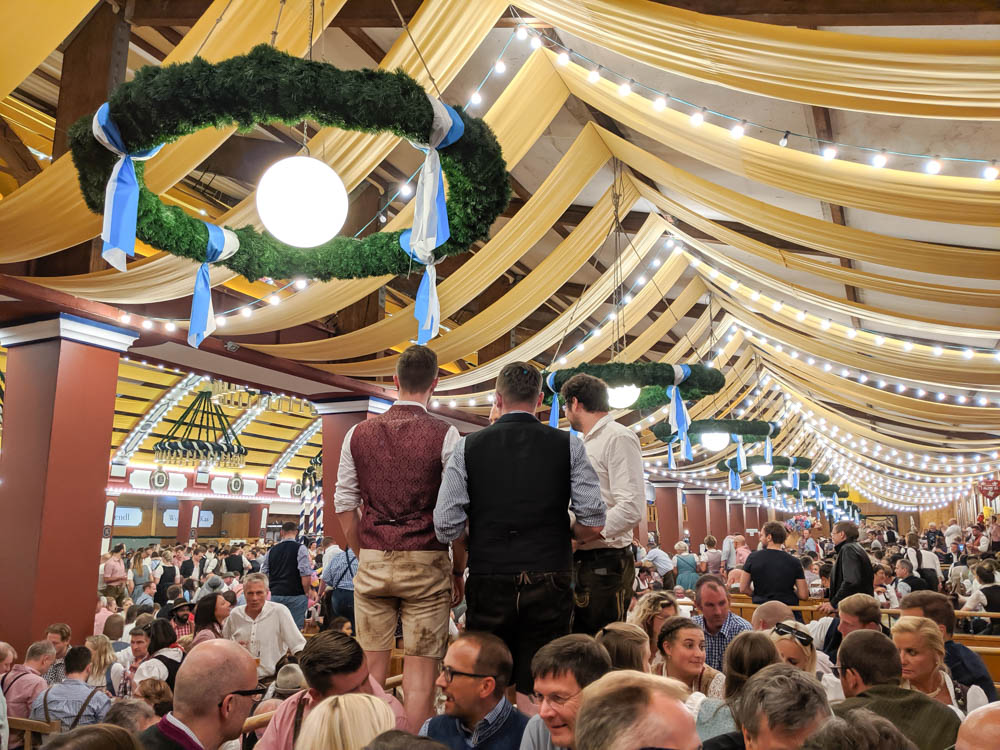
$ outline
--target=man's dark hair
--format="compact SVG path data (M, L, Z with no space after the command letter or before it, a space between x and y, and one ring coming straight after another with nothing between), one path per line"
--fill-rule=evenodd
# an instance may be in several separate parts
M949 636L953 635L956 627L956 615L954 607L946 595L928 590L910 592L900 600L900 609L918 608L922 610L923 616L944 627Z
M436 352L427 346L419 345L412 345L400 354L396 367L396 375L399 381L400 389L413 393L418 393L428 391L438 374L438 360Z
M810 557L805 555L800 558L800 562L804 570L811 570L814 560Z
M65 657L65 670L67 674L73 674L83 672L84 670L91 661L92 656L90 650L85 646L74 646L67 650Z
M123 634L125 621L121 614L114 614L106 619L102 632L106 636L112 641L116 641L121 639Z
M702 589L707 586L719 588L728 595L728 591L723 580L720 576L713 574L702 574L697 580L694 588L696 599L700 601Z
M287 533L291 531L297 531L299 527L297 522L291 521L285 521L281 526L281 533Z
M153 708L142 699L132 699L118 700L113 703L101 723L115 725L123 728L134 734L138 734L149 720L157 718Z
M152 654L161 649L169 647L177 641L177 635L175 630L167 618L156 618L146 627L150 638L149 653Z
M820 564L819 570L819 574L821 578L825 578L829 579L832 575L833 569L834 567L832 563L827 562Z
M747 681L740 697L732 706L733 714L737 726L742 728L752 740L759 735L763 721L767 721L769 727L788 733L798 732L812 724L819 716L830 717L830 710L825 691L815 678L804 671L786 664L773 664L760 670Z
M531 677L536 680L541 677L571 674L581 689L598 679L612 669L612 661L606 648L589 635L581 634L572 634L555 639L538 650L531 661Z
M833 531L845 533L846 541L851 542L857 541L859 537L859 530L857 525L853 521L846 520L838 522L834 526Z
M537 369L529 363L523 362L515 362L505 366L501 371L496 382L496 390L502 397L505 403L520 405L530 404L534 405L541 391L541 375Z
M833 717L808 738L802 746L802 750L842 750L847 747L853 750L917 750L916 746L893 724L887 719L877 715L867 709L857 708L845 712L844 717Z
M560 393L562 402L568 405L574 397L587 412L610 412L610 406L608 400L608 386L602 379L586 374L580 373L573 376L563 384Z
M401 730L389 730L375 737L363 750L448 750L448 746L428 737L417 736Z
M474 666L475 672L493 677L495 681L494 697L499 698L503 695L506 688L510 683L513 667L513 659L510 651L505 642L495 635L485 632L469 631L460 636L455 642L467 640L478 645L480 649Z
M360 669L364 660L364 653L359 643L353 638L339 631L326 630L308 639L304 648L299 655L298 662L308 685L325 696L330 688L330 678L336 675L352 673Z
M866 686L882 685L898 685L902 676L902 668L899 653L893 641L879 631L867 630L856 630L845 636L838 651L837 656L841 669L851 669L856 672Z
M179 584L171 584L167 589L167 599L171 601L181 596L183 592L183 587Z
M787 538L788 534L786 529L782 523L775 521L765 523L761 531L761 536L770 535L774 544L783 544Z

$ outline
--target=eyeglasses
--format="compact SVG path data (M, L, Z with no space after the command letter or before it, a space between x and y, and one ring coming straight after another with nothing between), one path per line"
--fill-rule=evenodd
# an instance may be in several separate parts
M780 622L772 628L772 632L782 636L791 636L796 640L804 647L814 646L812 636L806 633L801 632L793 627Z
M441 673L444 677L446 684L450 684L455 676L462 676L481 679L488 678L495 678L494 675L474 673L459 671L447 666L442 666Z
M579 691L569 696L553 695L544 695L536 692L530 693L529 698L534 705L541 706L544 701L548 701L549 705L559 707L563 706L583 691Z
M231 695L248 696L262 696L267 692L267 688L259 686L253 689L230 691L224 695L218 704L219 707L222 707L226 697Z

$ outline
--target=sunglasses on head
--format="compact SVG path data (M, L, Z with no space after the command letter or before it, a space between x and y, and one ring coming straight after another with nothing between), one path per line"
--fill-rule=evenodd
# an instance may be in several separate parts
M802 646L807 647L814 645L813 640L811 635L804 633L789 625L779 622L772 628L772 632L782 636L788 636L792 637L799 642Z

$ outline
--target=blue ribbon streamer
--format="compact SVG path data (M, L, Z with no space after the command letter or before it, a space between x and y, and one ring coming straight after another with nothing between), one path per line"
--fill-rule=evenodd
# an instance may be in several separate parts
M734 434L732 439L736 442L737 448L737 465L740 472L747 471L747 459L745 446L740 436Z
M206 261L201 264L196 275L187 340L190 346L197 348L214 328L211 294L210 271L210 264L216 261L221 257L225 244L225 236L222 228L203 221L208 231L208 240L206 250Z
M797 468L790 471L791 477L792 488L796 490L800 490L800 472Z
M140 190L133 159L149 159L162 148L161 144L150 149L128 152L118 129L110 117L109 105L106 101L97 111L92 127L99 129L103 139L97 139L120 157L112 171L106 188L105 201L105 219L102 231L102 256L107 262L121 271L125 270L122 254L133 258L136 237L137 209Z
M693 460L693 451L688 432L690 424L690 419L683 399L676 384L666 387L670 398L670 421L673 428L680 441L684 457L689 461ZM680 365L682 372L681 383L690 376L691 370L688 365Z
M741 479L739 473L732 469L730 469L729 474L729 486L730 490L737 491L741 490Z
M550 373L547 377L546 382L547 386L553 394L551 407L548 421L549 427L558 428L559 424L559 394L555 392L554 383L555 373Z
M764 452L764 457L765 463L773 465L773 455L771 439L770 437L767 437L765 441Z
M419 286L414 306L414 317L419 322L417 343L424 345L435 335L439 322L433 318L441 313L436 303L436 274L429 265L425 265L425 271ZM443 174L439 168L437 175L437 187L435 195L435 249L450 240L450 228L448 219ZM453 108L441 102L447 110L452 124L444 138L433 150L437 150L452 145L464 135L464 122ZM399 238L400 247L412 258L418 262L423 262L411 247L412 228L402 232ZM421 149L429 154L430 149Z

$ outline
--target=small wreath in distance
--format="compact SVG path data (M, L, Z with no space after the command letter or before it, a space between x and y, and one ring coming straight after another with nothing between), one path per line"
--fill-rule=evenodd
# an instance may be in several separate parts
M211 127L223 127L235 123L244 131L258 124L277 121L293 124L308 118L326 126L372 133L385 132L425 144L432 129L433 109L422 86L402 71L341 70L327 63L297 58L263 44L248 53L213 64L197 57L188 63L139 69L133 80L117 87L109 97L109 112L130 154ZM248 226L233 230L241 242L238 252L219 263L253 281L263 277L286 279L298 276L322 280L373 277L423 271L423 266L399 247L400 232L378 232L361 239L341 235L310 249L294 248ZM501 148L487 123L459 112L465 126L464 135L451 145L440 149L441 166L448 183L447 206L451 238L434 251L436 259L465 252L474 242L488 238L490 227L510 201L510 187ZM175 206L167 206L143 184L143 162L134 163L140 188L136 237L158 249L200 262L205 261L208 232L205 223ZM86 206L95 213L103 213L106 184L118 157L97 141L92 132L91 114L70 126L69 143Z
M782 469L786 470L790 468L808 470L812 465L812 459L800 457L773 456L769 463L776 469ZM717 463L717 468L721 471L727 472L731 470L738 470L738 465L736 456L727 459L721 460ZM751 456L746 459L746 466L749 468L755 465L766 463L763 456Z
M694 441L702 434L717 433L739 436L743 443L751 443L764 441L769 437L774 438L780 434L781 428L778 423L759 420L737 420L706 419L691 421L688 431ZM652 425L651 430L655 436L664 442L672 442L674 435L669 425L663 422Z

